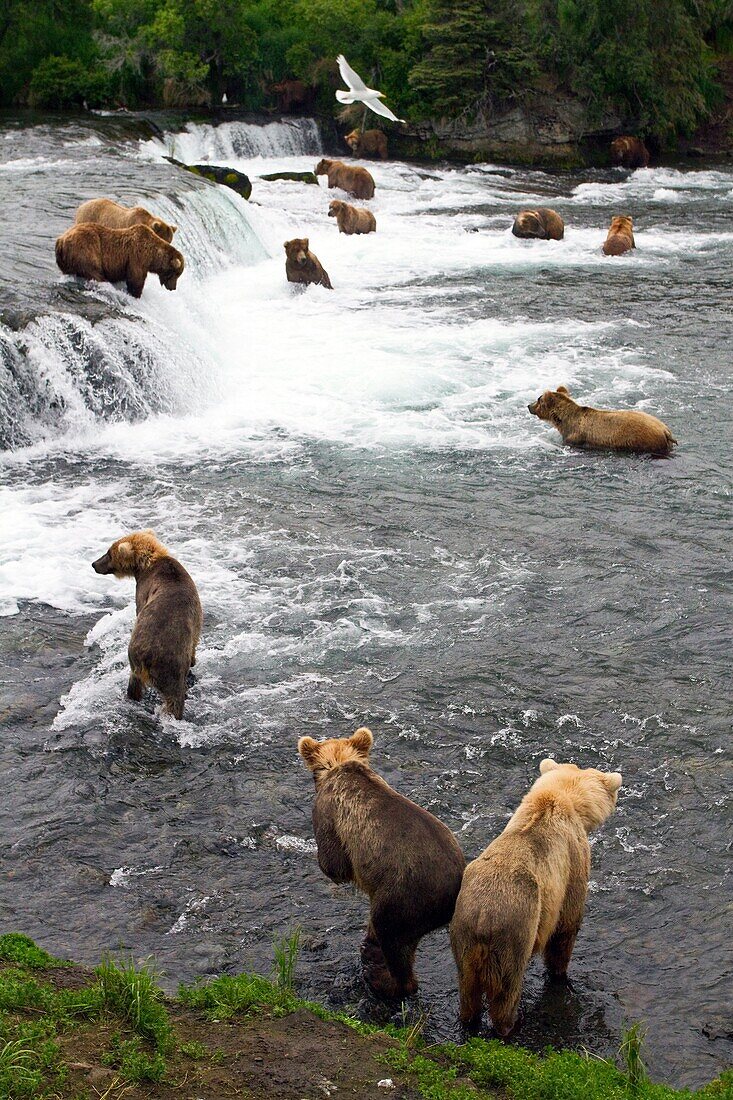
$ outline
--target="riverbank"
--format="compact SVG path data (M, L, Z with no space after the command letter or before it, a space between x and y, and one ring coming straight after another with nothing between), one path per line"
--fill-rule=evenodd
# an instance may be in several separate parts
M568 1052L548 1052L541 1058L517 1046L476 1039L462 1045L426 1046L421 1039L421 1019L404 1028L382 1030L299 999L294 991L297 938L276 946L274 981L252 974L218 978L208 983L180 987L177 999L166 998L155 983L154 968L106 960L93 970L52 957L21 934L0 936L0 1097L58 1100L173 1098L276 1097L280 1100L308 1100L334 1094L363 1098L381 1095L408 1100L487 1100L500 1097L540 1100L612 1100L634 1095L639 1100L685 1100L692 1097L720 1100L733 1096L733 1070L694 1094L650 1083L645 1076L636 1033L628 1033L619 1055L625 1071L605 1060Z

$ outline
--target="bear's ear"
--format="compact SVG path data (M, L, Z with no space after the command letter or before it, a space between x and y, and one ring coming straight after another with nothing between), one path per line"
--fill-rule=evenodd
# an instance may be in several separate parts
M304 736L299 739L298 744L298 751L306 764L312 770L315 766L319 748L319 742L312 737Z
M564 395L569 396L569 390L563 385L557 386L556 392Z
M371 731L365 727L360 727L349 739L350 744L363 756L368 756L370 750L373 744L373 736Z
M286 241L283 246L286 251L288 251L288 249L290 242Z
M176 225L172 225L169 227L171 231L171 234L175 234L178 230L178 226Z
M182 270L183 266L183 262L180 258L176 256L171 260L171 266L174 271L178 271Z
M125 540L116 546L113 557L113 565L115 569L126 568L131 566L134 554L133 544L129 541Z
M550 758L546 758L541 761L539 768L540 774L544 775L545 774L560 767L560 765L554 760Z
M303 249L306 251L310 250L309 249L309 240L310 239L307 238L303 239Z
M606 786L611 793L614 793L618 791L622 785L622 777L621 773L616 772L612 773L603 773L603 779Z

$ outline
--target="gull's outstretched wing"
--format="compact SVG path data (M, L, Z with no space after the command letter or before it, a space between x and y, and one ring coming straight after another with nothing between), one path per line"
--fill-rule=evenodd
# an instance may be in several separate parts
M351 90L360 92L368 90L365 84L355 71L350 67L343 54L337 57L337 60L342 78Z
M347 92L340 89L336 91L335 95L339 102L346 104L351 104L355 102L362 102L353 92Z
M393 121L404 123L405 120L400 119L384 104L380 100L371 98L364 100L364 105L376 113Z

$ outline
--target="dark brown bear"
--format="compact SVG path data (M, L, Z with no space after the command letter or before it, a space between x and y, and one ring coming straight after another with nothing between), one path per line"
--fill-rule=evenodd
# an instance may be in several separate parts
M574 446L658 455L667 455L676 441L668 427L656 417L641 411L602 410L577 404L570 396L566 387L560 385L556 391L547 391L527 407L531 414L551 423L561 433L564 443Z
M202 609L195 584L183 566L172 557L150 530L131 534L115 541L101 558L91 564L98 574L113 574L119 578L133 576L136 580L136 604L137 616L128 648L128 655L131 671L127 692L129 698L140 702L145 687L150 684L163 696L166 712L181 720L183 716L188 673L196 661L196 650L202 627Z
M376 219L372 212L362 208L357 208L340 200L332 200L329 205L329 217L336 218L340 232L348 235L357 234L367 234L376 231Z
M289 282L299 284L317 284L332 290L330 278L318 259L309 249L309 239L294 239L284 243L286 254L286 275Z
M327 175L329 188L340 188L358 199L370 199L374 196L375 188L374 180L370 173L365 168L358 166L348 166L340 161L322 159L315 168L315 175Z
M57 264L63 273L103 282L125 282L129 293L138 299L141 295L148 273L156 273L165 289L174 290L184 267L184 258L180 252L162 239L147 226L138 225L125 229L113 229L89 223L73 226L57 239L55 247Z
M633 232L633 222L630 216L614 216L612 220L606 240L602 247L604 255L618 256L636 248Z
M633 169L648 167L650 162L650 154L643 141L633 136L622 136L613 140L610 147L611 162L613 165Z
M126 207L110 199L101 198L87 201L78 208L75 217L75 224L92 223L115 229L129 228L134 225L146 225L165 241L171 243L178 226L169 224L153 215L142 206Z
M562 218L553 210L549 208L538 208L534 210L521 211L515 219L511 232L517 237L526 239L557 240L562 240L564 236L564 223Z
M384 160L388 160L388 143L386 135L379 129L362 130L357 128L345 136L344 140L349 147L357 156L378 158Z
M377 994L388 999L413 994L419 986L412 967L417 944L424 935L447 924L452 916L466 861L452 832L435 817L392 789L370 766L369 753L374 740L369 729L361 728L351 737L319 742L310 737L301 737L297 748L314 777L316 793L313 809L313 822L320 869L335 883L353 883L371 899L370 919L361 953L366 981Z
M276 95L279 112L285 114L294 113L307 107L312 103L314 91L302 80L284 80L271 86L270 91Z

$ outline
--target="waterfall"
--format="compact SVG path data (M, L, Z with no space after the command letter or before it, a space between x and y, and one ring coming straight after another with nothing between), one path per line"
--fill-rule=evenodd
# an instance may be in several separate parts
M215 125L189 122L181 132L166 134L164 141L152 140L143 143L143 150L159 156L162 151L188 164L207 162L224 164L256 157L320 156L323 151L319 129L313 118L293 118L261 125L236 121Z

